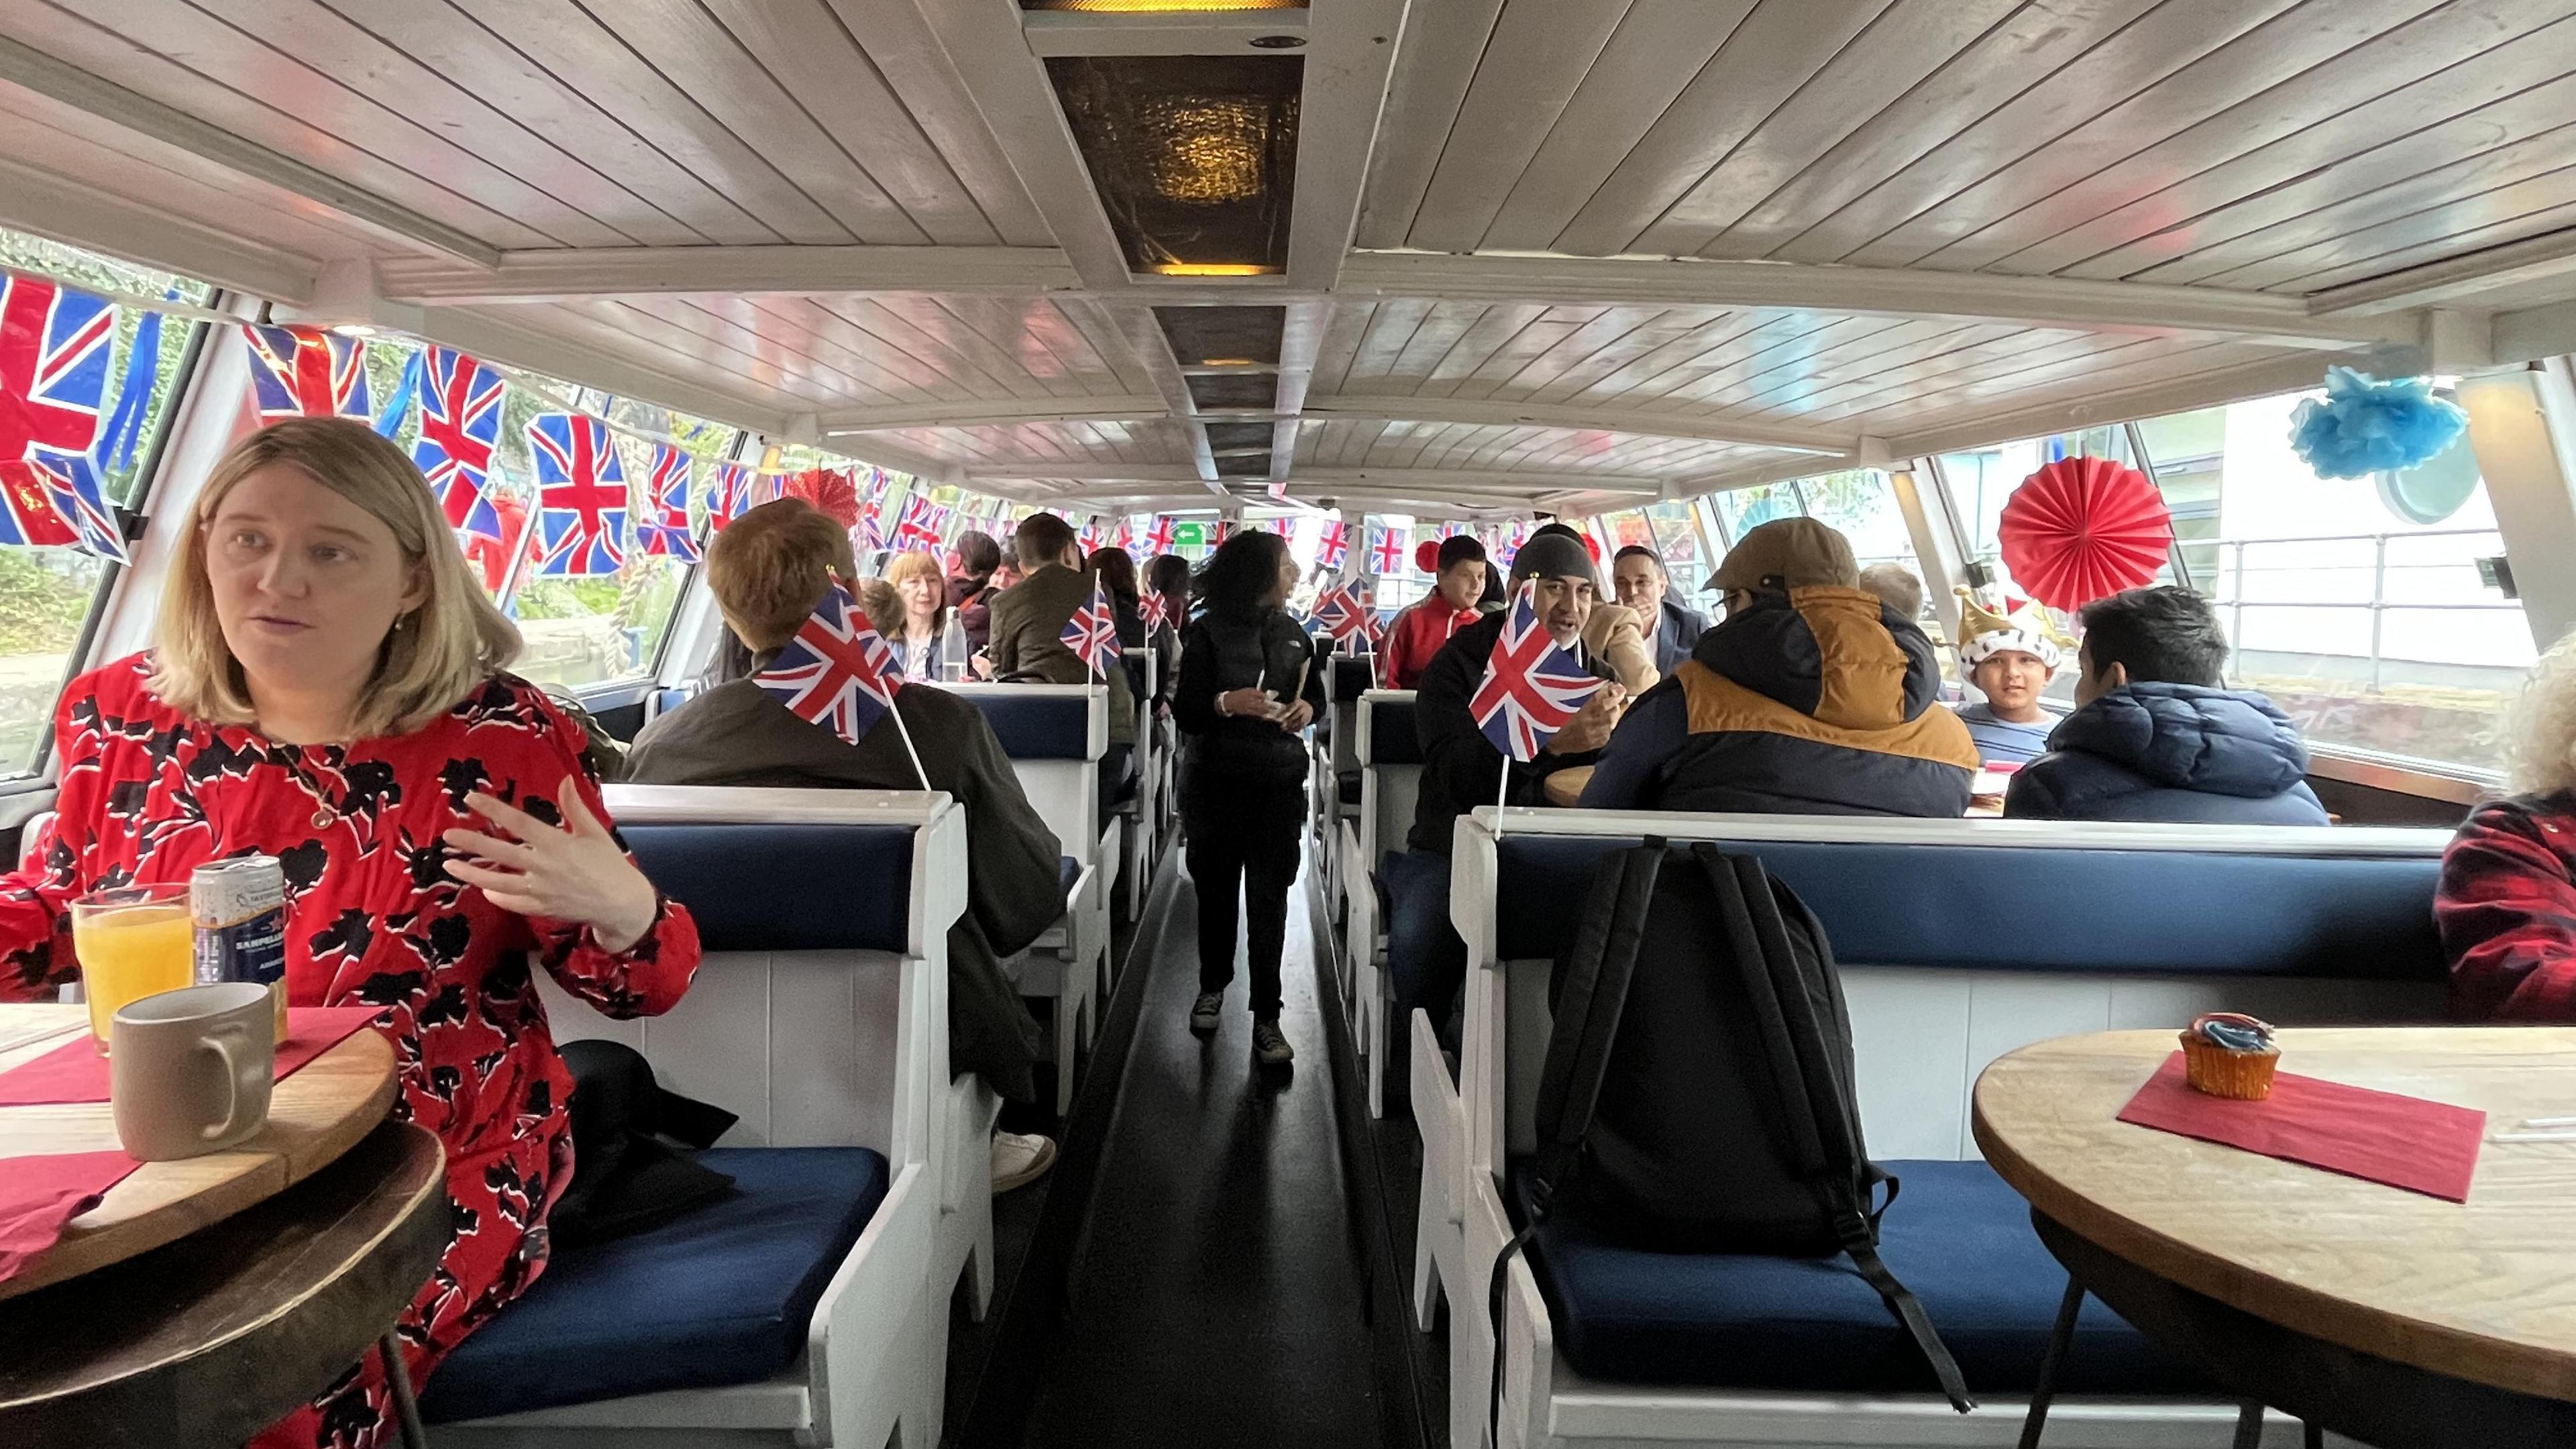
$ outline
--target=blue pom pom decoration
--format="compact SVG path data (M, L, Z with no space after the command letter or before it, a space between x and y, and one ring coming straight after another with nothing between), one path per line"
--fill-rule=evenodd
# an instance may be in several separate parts
M2422 377L2378 381L2345 367L2328 368L2325 399L2303 401L2292 415L2290 441L2297 454L2322 478L2347 479L2409 469L2442 453L2458 440L2467 425L2467 414L2455 404L2432 396L2430 379Z

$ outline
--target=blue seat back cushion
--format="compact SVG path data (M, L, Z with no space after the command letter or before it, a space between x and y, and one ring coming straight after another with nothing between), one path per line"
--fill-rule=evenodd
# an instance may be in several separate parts
M979 707L1006 756L1014 760L1081 760L1092 758L1089 748L1089 699L1077 696L1036 696L996 694L984 689L959 690L959 694Z
M1391 702L1380 700L1371 702L1371 763L1376 764L1418 764L1422 762L1422 751L1415 724L1415 713L1412 701Z
M659 1391L761 1381L785 1370L802 1352L819 1297L884 1198L889 1186L887 1159L864 1147L709 1149L698 1161L735 1179L734 1193L646 1232L556 1253L531 1289L467 1339L436 1369L420 1395L424 1414L431 1422L452 1422Z
M2439 859L2336 858L2047 847L1932 847L1842 842L1734 842L1722 848L1757 854L1821 919L1838 961L1867 965L2214 975L2239 974L2439 982L2447 975L2430 913ZM1498 959L1554 959L1577 925L1599 858L1638 839L1507 836L1498 844L1497 937ZM2085 902L2085 909L1997 912L1994 884L2010 880L2014 900Z
M1906 1332L1848 1259L1666 1254L1617 1246L1560 1219L1541 1228L1531 1248L1531 1266L1550 1305L1558 1347L1578 1372L1597 1380L1829 1392L1936 1392L1937 1386ZM1984 1394L2031 1390L2068 1277L2034 1234L2025 1202L1983 1162L1905 1161L1883 1164L1902 1181L1901 1195L1882 1221L1881 1257L1921 1301L1973 1390ZM2215 1389L2097 1301L2087 1298L2057 1389L2077 1393L2216 1393Z
M908 948L914 827L905 825L768 824L632 825L619 831L649 879L692 912L705 950L713 951L878 950L901 952Z
M1375 687L1372 657L1365 655L1337 655L1332 658L1331 692L1330 697L1334 703L1354 703L1364 691Z
M1070 893L1081 872L1082 864L1078 859L1068 856L1059 856L1059 894Z

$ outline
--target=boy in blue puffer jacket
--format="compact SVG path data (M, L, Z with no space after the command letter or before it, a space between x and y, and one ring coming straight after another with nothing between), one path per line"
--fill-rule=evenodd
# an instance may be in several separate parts
M2081 610L2084 631L2075 696L2079 706L2050 734L2048 751L2015 774L2004 803L2007 817L2056 819L2306 825L2328 825L2327 813L2304 779L2309 758L2296 726L2260 692L2224 689L2220 675L2229 647L2215 609L2187 589L2168 586L2131 590L2090 603Z

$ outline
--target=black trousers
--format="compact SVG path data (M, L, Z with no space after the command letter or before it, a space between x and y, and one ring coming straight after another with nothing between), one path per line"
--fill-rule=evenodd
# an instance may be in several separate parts
M1297 876L1306 809L1304 779L1295 777L1279 780L1258 778L1194 781L1183 797L1187 842L1187 863L1196 890L1201 991L1222 991L1233 978L1238 925L1238 891L1250 969L1250 1005L1256 1020L1277 1020L1281 1007L1281 970L1289 892Z

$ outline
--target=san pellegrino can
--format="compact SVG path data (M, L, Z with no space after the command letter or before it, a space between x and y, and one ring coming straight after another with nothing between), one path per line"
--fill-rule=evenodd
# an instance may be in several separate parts
M285 883L281 861L272 855L249 855L200 865L190 877L190 907L195 929L194 980L199 984L233 981L256 982L270 987L275 1009L275 1038L282 1043L287 1037L285 965Z

